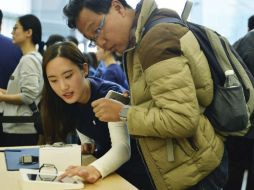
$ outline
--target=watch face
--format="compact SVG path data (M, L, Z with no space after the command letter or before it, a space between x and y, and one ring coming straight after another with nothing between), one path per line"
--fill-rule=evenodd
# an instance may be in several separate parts
M33 162L32 160L32 156L23 156L23 163L25 164L29 164Z
M25 156L21 156L19 159L20 164L29 164L33 163L33 159L32 156L28 155L23 155Z
M19 163L22 164L31 164L38 163L38 157L36 156L28 155L24 155L19 158Z

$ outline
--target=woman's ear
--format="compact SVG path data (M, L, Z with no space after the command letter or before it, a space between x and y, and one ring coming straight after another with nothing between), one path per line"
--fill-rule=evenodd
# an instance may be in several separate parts
M89 71L88 64L86 63L83 64L83 69L82 70L84 74L84 77L87 77L89 73Z
M33 33L33 30L31 29L29 29L26 31L27 37L31 37Z

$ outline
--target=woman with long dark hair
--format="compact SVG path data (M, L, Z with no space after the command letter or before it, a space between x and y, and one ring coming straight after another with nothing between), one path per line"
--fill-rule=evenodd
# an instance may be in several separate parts
M88 166L79 166L69 167L64 175L78 175L88 182L93 183L99 179L104 177L115 171L121 175L140 189L150 190L150 182L143 163L134 140L129 138L128 132L124 126L124 122L114 122L108 123L99 121L92 110L91 103L95 100L106 96L108 90L113 90L122 93L126 90L116 83L93 77L88 77L88 67L86 58L73 43L67 42L61 42L50 46L46 51L43 58L43 74L45 83L43 91L42 107L41 108L45 137L47 143L53 143L57 141L65 141L68 134L74 130L77 130L82 144L89 140L94 141L96 147L93 155L99 159Z

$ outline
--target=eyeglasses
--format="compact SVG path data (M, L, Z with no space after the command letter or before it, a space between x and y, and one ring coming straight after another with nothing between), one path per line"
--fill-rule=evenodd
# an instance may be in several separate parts
M95 32L94 38L90 40L90 42L88 46L91 48L97 47L96 46L96 42L98 38L105 23L105 21L106 15L103 15L103 17L98 27Z

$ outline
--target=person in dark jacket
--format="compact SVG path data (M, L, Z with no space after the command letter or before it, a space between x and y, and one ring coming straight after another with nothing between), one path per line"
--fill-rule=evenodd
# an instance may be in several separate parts
M229 178L224 190L241 189L243 182L244 174L248 174L246 188L246 190L254 190L254 182L253 184L254 178L254 140L245 138L235 137L229 137L225 143L228 151L229 157ZM243 60L252 74L254 76L254 15L248 19L248 33L233 44L233 46L237 52Z
M233 44L233 46L237 52L241 57L245 63L248 67L252 74L254 75L254 15L248 19L248 33Z
M13 44L11 39L1 34L0 35L0 79L0 88L5 89L7 88L7 85L10 77L16 67L17 66L22 55L22 53L19 47ZM1 9L0 11L0 32L1 30L2 21L3 15Z

